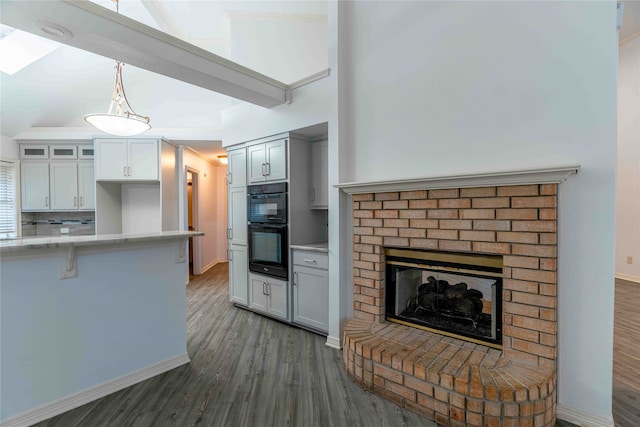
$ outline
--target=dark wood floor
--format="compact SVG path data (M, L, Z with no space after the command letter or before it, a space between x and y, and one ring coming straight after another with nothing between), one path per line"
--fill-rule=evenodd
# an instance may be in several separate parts
M188 350L192 363L98 400L39 424L40 427L129 426L274 426L337 426L431 426L435 424L361 389L348 379L342 368L341 352L325 346L326 338L304 331L233 306L228 300L227 264L218 264L202 276L197 276L188 284Z
M287 325L233 306L228 300L227 264L218 264L205 274L193 277L187 288L188 308L188 351L191 363L88 404L37 425L41 427L130 426L299 426L391 426L409 426L436 427L434 423L362 390L349 380L342 368L341 352L324 346L325 338ZM618 427L640 426L640 293L640 285L617 280L614 367L614 418ZM558 426L567 427L572 424L559 421Z
M614 339L613 396L613 416L617 427L633 427L640 426L640 284L620 280L616 280L615 313Z

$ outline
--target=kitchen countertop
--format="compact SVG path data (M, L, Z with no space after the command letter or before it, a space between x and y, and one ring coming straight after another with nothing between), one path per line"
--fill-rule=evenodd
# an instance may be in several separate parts
M71 247L119 244L129 242L134 242L155 241L203 236L204 232L192 231L169 231L165 232L136 234L83 235L79 236L32 237L14 239L0 240L0 252L4 253L9 252L16 252L28 250Z
M316 243L289 245L291 249L302 250L312 251L319 252L328 253L328 242L320 242Z

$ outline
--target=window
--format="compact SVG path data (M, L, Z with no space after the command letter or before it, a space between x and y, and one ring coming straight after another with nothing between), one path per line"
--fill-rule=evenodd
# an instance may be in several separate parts
M17 220L16 197L16 163L10 161L0 160L0 238L13 238L17 237Z

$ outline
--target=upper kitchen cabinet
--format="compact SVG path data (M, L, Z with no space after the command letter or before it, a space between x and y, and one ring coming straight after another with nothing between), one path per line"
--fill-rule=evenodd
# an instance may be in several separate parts
M287 138L280 139L251 146L247 148L248 164L248 179L250 184L260 183L270 181L283 180L287 179Z
M159 143L158 139L95 139L95 162L96 168L95 173L97 181L105 180L110 181L158 181L159 159L158 151Z
M240 149L232 150L228 151L228 172L227 179L229 188L242 188L246 187L246 151L245 147Z
M78 169L77 162L61 161L50 163L49 185L50 187L50 206L52 210L77 210L79 201L78 198Z
M50 210L49 189L49 161L25 161L21 163L21 194L22 210Z
M311 181L311 209L328 209L328 140L324 139L311 143L310 169L312 178Z

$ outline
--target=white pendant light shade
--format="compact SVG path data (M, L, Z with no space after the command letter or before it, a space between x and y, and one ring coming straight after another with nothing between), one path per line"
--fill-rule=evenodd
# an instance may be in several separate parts
M102 114L98 113L84 116L85 121L106 133L119 136L132 136L137 135L150 129L151 127L148 122L131 117L127 117L122 115L110 114Z
M117 61L115 66L116 72L116 76L114 89L109 109L106 113L99 113L89 114L84 117L85 121L102 131L117 136L132 136L137 135L150 129L149 117L139 115L134 112L127 100L122 79L122 71L123 63Z

